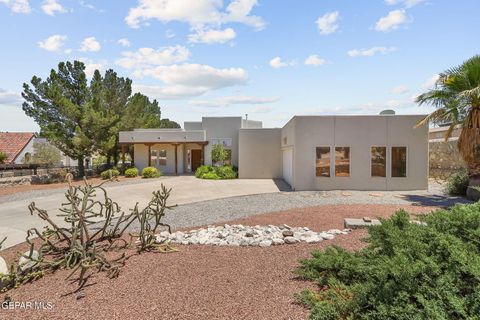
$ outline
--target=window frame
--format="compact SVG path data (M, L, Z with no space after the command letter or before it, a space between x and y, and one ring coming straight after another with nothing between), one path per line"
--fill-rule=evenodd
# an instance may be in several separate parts
M167 157L168 151L165 149L158 149L157 152L158 150L157 154L158 164L159 167L162 166L164 167L167 166L168 162L167 161L168 158ZM163 157L161 156L162 152L165 152L165 156ZM162 161L164 157L165 164L162 164Z
M408 178L409 160L408 162L409 154L408 146L400 146L396 145L398 146L390 146L390 158L390 178L399 179L403 179ZM405 148L405 176L403 177L394 177L392 173L393 171L393 148Z
M388 178L389 160L388 162L389 156L389 147L385 145L384 146L378 145L371 145L369 150L370 162L370 178L379 179L384 179ZM372 167L373 162L372 155L372 148L374 148L375 147L380 148L385 148L385 176L383 177L377 176L373 176Z
M329 146L326 145L322 146L316 146L315 149L315 163L314 161L315 167L315 177L318 178L332 178L332 146L328 145ZM317 149L320 148L329 148L329 158L328 156L329 165L328 176L317 175L317 159L318 161L317 154Z
M351 167L352 169L352 159L351 155L352 147L350 146L339 146L335 145L333 148L334 151L333 156L333 164L334 162L333 173L334 173L333 177L338 178L351 178L352 174ZM348 157L349 164L348 168L349 166L348 176L337 176L337 172L336 167L337 167L336 162L336 148L348 148L349 150L349 159Z

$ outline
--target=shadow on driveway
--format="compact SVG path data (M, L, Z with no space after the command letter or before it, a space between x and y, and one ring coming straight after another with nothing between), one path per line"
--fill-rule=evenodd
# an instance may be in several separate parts
M406 194L401 197L410 202L414 205L429 206L435 206L439 207L448 208L456 204L469 204L474 202L465 199L467 198L459 197L445 196L433 194L417 195L419 194Z

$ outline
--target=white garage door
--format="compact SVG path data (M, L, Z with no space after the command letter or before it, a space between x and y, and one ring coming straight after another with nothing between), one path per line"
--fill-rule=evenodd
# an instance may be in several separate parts
M283 151L283 177L286 182L292 186L293 182L293 149L286 149L284 150Z

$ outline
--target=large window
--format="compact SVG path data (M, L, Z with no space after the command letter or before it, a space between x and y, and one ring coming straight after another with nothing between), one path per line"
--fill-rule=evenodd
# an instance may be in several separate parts
M330 147L317 147L316 150L316 176L319 177L330 177Z
M391 166L391 176L394 177L406 177L407 167L407 148L405 147L392 147L392 151L391 158L392 159Z
M338 177L349 177L350 175L350 147L335 147L335 176Z
M386 177L386 167L387 151L387 147L375 146L371 148L371 176L374 177Z
M158 154L158 150L153 150L153 148L150 152L150 163L152 166L156 166L157 164Z
M158 158L159 162L159 166L166 166L167 164L167 151L165 150L159 150L159 156Z

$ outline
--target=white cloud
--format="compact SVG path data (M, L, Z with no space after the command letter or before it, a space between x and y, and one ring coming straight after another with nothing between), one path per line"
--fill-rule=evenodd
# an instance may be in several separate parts
M21 95L12 91L10 91L0 88L0 105L7 105L20 104L20 103L22 100Z
M101 45L100 44L96 39L95 37L86 37L81 43L80 51L87 52L96 52L100 50L101 49Z
M246 104L246 105L257 104L265 104L275 102L279 99L275 97L266 97L268 98L249 96L226 96L228 97L223 97L209 101L205 100L193 100L188 103L195 106L206 107L227 107L231 105Z
M171 39L175 37L175 33L172 29L168 29L167 31L166 29L165 36L167 39Z
M425 0L385 0L385 3L388 5L392 5L403 4L406 8L410 8L415 6L421 3L427 1Z
M274 110L273 109L273 108L269 106L257 106L252 110L250 111L253 113L268 113Z
M45 0L42 5L41 7L44 13L48 14L46 15L54 16L56 12L61 13L65 13L66 11L66 9L56 0Z
M122 58L118 59L115 63L120 66L126 69L139 69L159 65L167 65L186 61L189 58L190 54L189 50L185 46L176 45L178 46L173 46L156 49L150 48L141 48L136 51L128 51L122 53Z
M381 18L377 21L375 26L375 30L383 32L387 32L398 29L400 26L411 22L412 20L407 17L406 10L401 9L395 10L389 12L387 16Z
M185 0L181 1L175 0L161 0L157 1L151 0L139 0L137 6L130 9L125 21L131 27L138 28L141 22L147 21L151 19L155 19L165 23L173 21L178 21L187 23L196 28L208 25L213 26L218 26L226 23L235 22L242 23L260 29L264 28L265 22L259 17L251 14L252 9L257 4L257 0L233 0L223 11L223 1L219 0Z
M66 39L67 41L67 36L63 35L60 35L56 34L58 35L53 35L43 40L38 42L39 47L48 51L56 52L60 51L63 46L64 46Z
M79 58L79 60L83 62L85 65L85 73L88 77L92 77L95 71L96 70L100 70L98 71L103 72L107 63L107 61L103 60L99 61L95 61L87 58Z
M437 74L433 75L422 84L421 87L423 90L427 90L432 89L436 86L435 85L439 78L439 76L440 75Z
M320 32L320 34L325 35L326 35L330 34L334 32L338 29L339 25L338 26L339 12L337 11L333 11L335 12L330 12L325 14L317 19L316 23Z
M389 92L392 94L404 94L409 92L410 91L408 87L404 85L401 85L391 88Z
M385 54L396 51L397 49L398 48L392 46L390 47L374 47L367 49L354 49L347 52L347 53L350 57L367 56L373 56L377 54Z
M306 58L306 59L304 62L305 65L318 66L324 65L326 62L326 60L321 58L317 55L313 54Z
M0 0L0 3L2 3L6 5L12 12L17 13L29 13L31 12L31 8L28 0Z
M180 65L159 66L136 71L137 76L148 76L162 81L166 85L162 86L138 85L135 87L143 90L139 90L159 99L179 99L189 97L198 96L212 90L215 90L227 87L246 84L249 76L243 68L233 68L217 69L208 65L192 64L184 64Z
M101 9L99 9L93 5L82 0L78 2L80 3L79 4L83 7L87 9L102 13L103 12L105 12L105 10Z
M196 43L205 43L209 44L220 43L224 43L233 40L236 36L235 32L232 28L228 28L223 30L206 30L200 29L196 30L196 33L189 35L189 42Z
M274 68L281 68L289 66L291 66L295 65L295 61L285 62L283 62L279 56L273 58L269 61L269 65Z
M131 43L130 42L127 38L122 38L120 39L116 42L122 46L126 47L130 47Z

